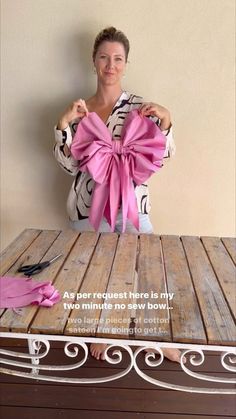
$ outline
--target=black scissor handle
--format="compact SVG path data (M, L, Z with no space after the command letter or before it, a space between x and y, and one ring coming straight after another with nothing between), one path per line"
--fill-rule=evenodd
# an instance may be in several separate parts
M24 272L32 269L35 265L26 265L21 267L16 271L20 272Z
M22 272L26 275L32 275L36 274L40 272L50 264L48 261L47 261L40 263L31 265L27 265L23 266L18 269L18 272Z

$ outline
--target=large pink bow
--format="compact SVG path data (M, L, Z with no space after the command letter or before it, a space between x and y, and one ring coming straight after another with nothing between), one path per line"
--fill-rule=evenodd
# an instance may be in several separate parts
M132 221L133 225L139 230L139 224L138 211L133 181L138 185L142 184L155 172L162 167L162 162L166 144L166 138L158 127L153 121L146 117L142 117L137 110L133 110L128 115L123 126L120 140L115 140L105 124L95 112L89 113L88 117L84 117L78 126L71 148L71 152L74 158L80 161L80 170L89 173L96 183L92 195L92 201L89 218L91 225L98 231L101 220L104 214L114 232L116 219L120 203L122 202L123 231L125 231L127 218Z

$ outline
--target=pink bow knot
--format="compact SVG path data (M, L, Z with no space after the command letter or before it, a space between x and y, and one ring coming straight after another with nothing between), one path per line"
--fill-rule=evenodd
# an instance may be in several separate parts
M121 140L113 140L112 143L112 150L114 154L119 154L117 155L126 154L125 151L125 150L122 144Z
M72 143L71 152L74 158L80 161L80 171L89 173L94 180L95 184L92 195L92 201L90 210L89 221L97 231L104 215L111 226L113 232L115 228L116 219L120 204L122 201L123 231L125 231L127 218L131 221L138 231L139 229L139 219L134 184L139 185L143 183L155 172L162 167L162 163L166 146L166 138L162 133L158 126L149 118L140 116L137 110L133 110L127 116L122 129L120 141L113 139L109 129L95 112L91 112L88 116L83 118L79 124Z

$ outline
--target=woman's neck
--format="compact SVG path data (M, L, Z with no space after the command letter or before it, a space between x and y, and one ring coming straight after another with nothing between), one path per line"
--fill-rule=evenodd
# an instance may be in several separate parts
M113 105L118 99L122 93L122 89L121 86L103 86L101 85L97 87L97 89L96 93L94 97L98 105L102 106L106 106Z

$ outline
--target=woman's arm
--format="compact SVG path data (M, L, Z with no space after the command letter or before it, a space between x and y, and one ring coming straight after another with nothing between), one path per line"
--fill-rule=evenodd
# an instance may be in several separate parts
M164 135L165 135L167 140L166 143L166 148L164 156L164 158L171 157L175 154L176 148L173 137L172 132L172 128L170 112L167 109L160 105L150 102L145 102L140 106L139 110L140 114L146 116L151 116L157 124L161 130Z
M154 116L160 119L160 128L163 132L163 130L168 130L171 124L171 118L170 113L167 109L160 105L150 102L145 102L140 106L139 110L139 113L144 116Z
M57 125L55 128L54 126L55 142L53 151L56 159L64 171L72 176L74 176L78 173L79 169L79 161L75 160L72 156L70 152L70 148L72 141L72 132L70 126L68 126L64 129L62 130L61 131Z
M55 140L54 151L54 155L58 162L65 172L73 176L77 174L79 170L79 162L73 158L70 152L70 148L72 143L73 134L71 133L73 132L70 125L72 121L78 118L82 118L86 115L88 115L88 110L85 101L81 99L76 100L69 106L61 117L56 127L54 127Z

